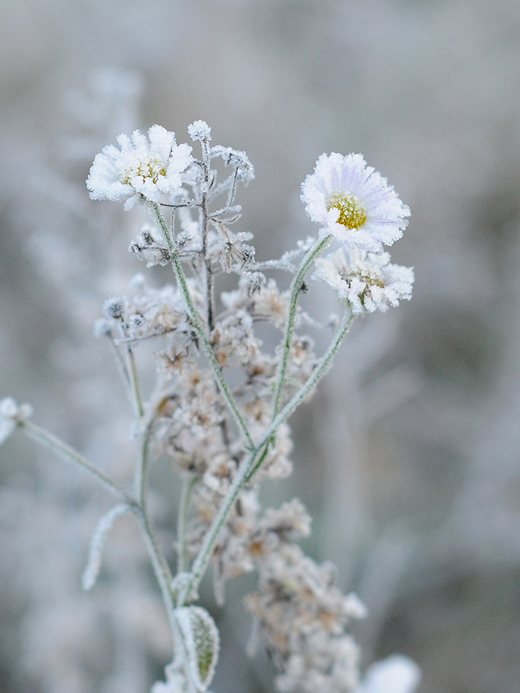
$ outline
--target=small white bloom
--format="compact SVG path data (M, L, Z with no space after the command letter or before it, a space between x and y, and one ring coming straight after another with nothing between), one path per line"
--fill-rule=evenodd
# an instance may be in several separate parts
M14 399L10 397L0 400L0 445L12 434L16 427L17 422L26 420L32 415L32 409L31 405L27 404L18 405Z
M369 253L356 249L347 254L341 248L324 258L319 258L316 262L316 270L312 278L324 280L335 289L341 299L347 301L353 313L358 314L378 310L385 311L391 306L397 306L400 300L410 300L414 278L413 269L389 263L390 257L389 253Z
M125 306L125 300L121 297L113 297L105 300L102 307L105 318L110 319L120 319L123 315L124 310Z
M356 693L414 693L419 683L421 676L419 667L411 660L401 655L392 655L386 659L371 665L367 671L362 684Z
M314 172L308 175L302 186L301 200L306 204L306 211L311 218L322 225L321 235L331 234L348 248L358 247L368 251L378 252L382 250L383 244L390 245L402 236L410 211L402 202L384 177L366 164L362 154L350 154L346 156L336 153L323 154L318 158Z
M87 185L92 199L107 199L115 201L128 197L124 209L130 209L137 202L143 199L153 202L159 202L161 195L176 193L182 185L181 173L192 163L191 148L188 144L176 145L175 134L158 125L153 125L148 132L148 138L136 129L131 136L123 134L116 139L121 149L109 144L95 158L87 180Z
M204 120L198 120L188 126L188 133L193 141L204 141L209 142L211 139L211 128Z

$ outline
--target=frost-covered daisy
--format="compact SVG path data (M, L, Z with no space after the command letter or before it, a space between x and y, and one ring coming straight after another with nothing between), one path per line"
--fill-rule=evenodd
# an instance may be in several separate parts
M152 202L160 202L161 195L175 193L182 185L181 173L192 163L191 148L188 144L176 145L175 134L158 125L153 125L148 132L148 138L136 129L131 136L123 134L117 138L120 149L113 145L108 145L103 148L102 152L96 155L87 180L87 185L92 199L107 199L115 201L128 197L124 209L129 209L143 198Z
M391 264L389 253L371 253L358 249L354 249L347 254L341 248L324 258L319 258L316 262L316 269L313 278L324 280L335 289L341 299L347 301L353 313L358 314L378 310L385 311L391 306L397 306L400 300L410 300L414 275L412 268Z
M350 154L346 156L336 153L323 154L318 158L314 172L308 175L302 186L301 200L306 204L306 211L311 218L322 225L321 235L331 234L347 248L358 247L371 252L381 252L383 244L389 245L402 236L410 211L401 201L394 190L382 176L371 167L367 166L362 154Z

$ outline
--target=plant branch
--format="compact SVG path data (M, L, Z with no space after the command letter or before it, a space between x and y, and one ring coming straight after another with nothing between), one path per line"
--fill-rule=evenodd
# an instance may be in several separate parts
M218 537L233 508L240 491L257 470L265 457L266 448L279 427L289 418L299 405L303 402L326 372L343 341L353 321L353 314L347 310L335 338L307 381L273 420L260 441L240 466L233 480L232 485L204 539L203 543L192 565L192 580L181 597L184 603L188 602L197 589L208 566ZM259 462L256 459L261 455Z
M152 208L160 225L169 249L173 269L186 302L189 319L201 342L205 354L211 367L214 376L227 402L231 412L249 447L253 448L254 444L246 424L240 412L237 404L223 375L210 342L194 304L187 284L187 280L175 249L174 243L166 223L162 215L158 204L152 202Z
M291 346L297 311L297 305L299 296L305 277L314 261L331 242L331 237L328 236L324 239L318 240L307 252L303 258L297 273L292 281L290 302L285 334L283 342L283 351L279 366L277 373L275 399L273 410L273 420L280 410Z
M193 488L200 479L197 477L188 477L184 479L182 494L179 507L177 529L177 537L178 565L177 572L178 574L186 572L188 568L188 561L186 541L186 534L189 506Z
M52 451L67 462L72 464L86 472L114 496L119 500L131 506L135 506L135 501L109 478L96 468L79 453L71 447L49 432L29 421L19 421L17 425L25 435L46 447Z

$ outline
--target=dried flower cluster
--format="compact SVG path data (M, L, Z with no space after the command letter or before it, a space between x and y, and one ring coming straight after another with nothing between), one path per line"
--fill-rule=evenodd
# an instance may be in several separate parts
M126 210L138 203L150 210L150 223L143 227L128 249L150 267L171 265L175 282L156 289L142 274L135 277L126 295L108 298L95 331L112 342L135 411L134 433L138 444L133 491L128 493L61 441L26 420L30 411L8 398L0 406L0 439L18 428L93 475L119 502L100 522L94 536L83 582L86 589L94 586L100 566L104 540L117 516L133 513L141 527L168 614L174 641L173 661L166 669L166 681L154 684L152 693L194 693L208 691L218 655L218 631L209 613L193 603L206 569L212 565L216 598L223 604L227 579L257 570L259 587L245 600L256 621L256 635L264 642L278 668L277 686L280 691L347 693L360 690L358 647L346 630L351 621L365 616L365 608L353 593L344 597L336 586L333 565L317 564L303 553L297 541L310 533L310 518L299 500L286 503L278 510L261 508L258 487L263 479L282 479L291 473L292 437L287 420L325 374L356 315L393 306L411 297L413 270L390 264L390 255L382 250L401 236L409 213L391 186L358 155L322 155L302 186L302 197L310 217L321 225L319 233L276 261L256 262L251 233L232 231L242 212L235 199L238 186L254 179L254 169L245 152L211 144L211 128L202 120L187 128L192 141L200 145L200 158L195 158L191 145L176 143L175 134L155 124L146 136L138 131L118 138L119 149L111 144L96 156L87 183L92 199L125 200ZM177 563L174 575L159 546L147 504L148 466L159 455L167 456L182 485L176 537ZM343 312L336 333L324 354L317 354L307 329L318 324L298 304L308 277L327 283L337 292ZM142 342L154 343L156 381L145 397L137 357ZM281 291L267 270L285 270L295 275L289 289ZM278 338L278 348L264 346L257 327L269 324ZM223 273L239 275L236 290L219 291L218 278ZM384 675L371 691L383 692L389 680ZM327 256L320 257L333 242L342 246ZM394 688L401 693L412 692L416 677L411 685Z

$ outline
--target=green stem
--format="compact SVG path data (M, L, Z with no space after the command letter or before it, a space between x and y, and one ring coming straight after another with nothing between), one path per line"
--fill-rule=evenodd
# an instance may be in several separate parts
M209 564L219 534L233 508L240 491L257 470L264 459L267 446L281 424L287 420L299 405L303 402L326 372L343 341L353 321L353 316L350 311L346 311L335 338L307 381L273 420L260 441L240 466L226 497L206 535L192 566L192 579L184 594L180 595L179 603L186 603L196 591ZM256 461L260 454L260 460Z
M168 245L171 261L176 277L186 302L189 319L199 338L216 380L226 400L236 422L247 442L249 448L253 448L254 444L246 424L238 408L237 404L223 375L210 342L203 327L201 320L195 307L188 287L186 277L175 249L171 235L157 203L152 203L151 207L154 211Z
M128 326L121 321L120 328L125 344L124 351L126 354L126 364L123 356L116 347L116 352L123 366L123 371L127 382L130 388L132 403L134 410L134 414L139 421L144 416L144 407L141 392L137 367L133 350L128 338Z
M207 244L208 236L208 223L209 217L208 212L207 191L209 179L210 167L209 149L207 141L202 143L203 156L202 159L204 175L204 185L201 196L200 211L200 218L202 241L202 258L204 265L206 292L207 322L210 335L214 328L214 287L213 274L211 268L211 261L208 256L208 248Z
M274 419L259 445L257 447L257 451L261 450L263 445L267 445L278 428L283 423L289 418L303 401L307 398L319 381L326 373L348 332L354 319L354 315L348 310L346 310L335 338L322 358L315 368L312 374L302 387L291 399ZM254 466L246 477L246 481L249 481L259 467L263 460L263 456Z
M141 457L139 462L136 466L134 481L134 485L135 491L138 501L144 512L146 512L147 497L146 499L147 479L150 454L150 440L152 427L152 423L150 423L145 430L142 441L141 453Z
M171 589L172 575L168 564L159 546L157 538L148 516L142 507L134 507L134 513L138 521L159 587L166 610L172 633L174 657L177 651L176 645L183 640L175 618L175 600Z
M308 250L303 259L297 273L294 278L291 285L291 293L289 311L283 343L283 351L277 374L277 382L273 412L273 420L280 410L291 346L297 312L297 305L299 296L305 277L309 271L314 261L331 242L331 235L319 240Z
M81 455L75 450L47 431L29 421L19 421L18 426L25 435L41 444L66 461L85 471L114 496L125 504L136 517L139 523L151 561L161 592L171 627L174 643L179 642L180 636L174 615L175 604L170 587L172 576L167 562L160 548L153 528L144 506L144 495L138 503L110 479L92 465ZM143 448L143 461L148 459L148 449L149 431L147 431ZM146 476L146 462L143 466L141 493L143 495L144 483Z
M25 435L46 447L52 451L67 462L71 463L85 471L92 477L98 481L103 487L119 500L131 506L135 506L135 501L109 478L87 461L82 455L49 432L29 421L19 421L18 426Z
M134 353L129 343L127 346L127 353L129 368L130 382L133 394L134 412L138 419L142 419L144 413L144 409L141 392Z
M188 561L186 539L186 534L188 515L190 502L193 488L199 480L197 476L185 478L178 513L177 535L178 551L178 566L177 573L185 573L188 569Z

